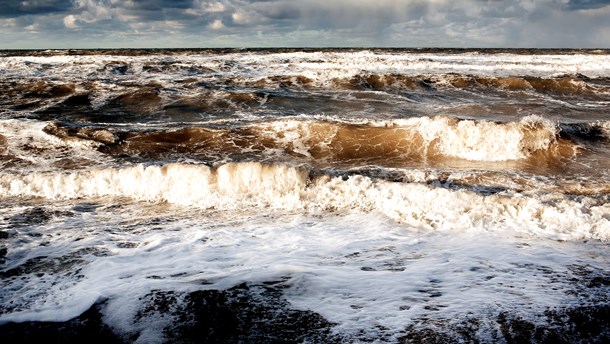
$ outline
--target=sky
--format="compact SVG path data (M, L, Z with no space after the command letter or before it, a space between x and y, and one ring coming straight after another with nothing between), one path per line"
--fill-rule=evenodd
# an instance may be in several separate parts
M253 47L427 47L586 48L610 48L610 0L0 0L0 49L109 48L164 48Z

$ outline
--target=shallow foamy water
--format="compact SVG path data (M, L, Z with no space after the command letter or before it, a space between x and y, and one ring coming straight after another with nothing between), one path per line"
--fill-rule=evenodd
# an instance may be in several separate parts
M291 307L315 312L336 325L332 330L344 336L372 338L378 336L397 339L408 326L421 326L435 320L459 323L470 316L487 324L487 337L499 330L494 318L505 311L535 323L541 321L548 309L573 307L607 298L605 287L590 287L583 291L582 273L606 277L609 257L606 246L596 241L562 242L542 239L501 227L460 230L427 231L392 221L380 214L307 214L268 212L256 215L242 213L186 212L178 208L130 204L107 207L84 203L77 206L23 207L21 214L11 215L11 225L5 229L10 247L21 247L10 251L6 258L11 263L3 273L3 321L37 320L42 321L65 321L80 314L100 300L106 300L104 319L116 330L126 333L148 327L147 322L154 321L159 332L157 338L163 338L163 329L177 320L172 317L134 320L143 307L142 299L153 291L192 292L198 290L224 290L243 283L254 285L267 284L272 287L276 284Z

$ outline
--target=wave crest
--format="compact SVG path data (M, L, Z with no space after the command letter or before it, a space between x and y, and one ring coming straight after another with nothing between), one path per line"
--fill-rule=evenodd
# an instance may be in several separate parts
M66 139L86 139L105 144L101 151L111 154L126 154L142 156L191 153L215 156L249 157L261 160L276 157L290 157L313 164L326 163L384 164L384 162L395 162L394 165L416 161L438 160L445 158L455 158L473 161L490 162L519 160L533 157L547 159L571 156L576 152L578 144L559 135L561 129L557 124L537 116L528 116L517 122L500 123L480 120L464 120L442 116L380 122L354 123L314 120L280 120L256 123L230 129L197 127L167 130L115 134L107 130L91 130L87 129L71 130L59 129L55 126L48 127L45 132Z
M248 162L227 164L215 167L174 163L160 166L136 166L118 169L112 168L66 173L34 173L22 175L4 173L0 177L0 193L1 197L41 197L49 199L72 199L106 197L128 198L141 201L169 203L189 207L225 210L259 208L282 209L292 211L347 211L380 212L393 219L413 227L428 230L469 230L473 228L526 230L531 233L565 240L583 238L610 240L610 206L591 197L578 202L559 194L522 195L518 198L510 192L485 194L463 189L453 190L426 184L394 182L357 175L346 177L315 174L306 168Z

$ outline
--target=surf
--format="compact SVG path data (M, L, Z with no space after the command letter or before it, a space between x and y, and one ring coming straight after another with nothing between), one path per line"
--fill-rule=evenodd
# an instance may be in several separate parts
M395 182L358 175L345 177L314 173L308 168L247 162L225 164L214 167L178 163L155 166L138 165L132 167L100 169L67 173L32 173L21 175L2 173L0 177L0 195L4 198L42 198L52 200L94 200L105 197L129 199L146 202L165 202L186 207L221 210L250 209L271 209L297 211L349 212L353 211L366 213L379 212L396 221L425 230L467 230L475 228L508 228L560 239L594 238L607 241L610 237L610 207L601 199L581 196L577 201L568 196L555 193L520 193L509 190L488 194L466 189L451 189L438 184Z

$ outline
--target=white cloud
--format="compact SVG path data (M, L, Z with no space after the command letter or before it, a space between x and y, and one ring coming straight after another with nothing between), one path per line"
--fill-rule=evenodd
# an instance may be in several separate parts
M205 8L205 10L210 13L216 13L223 12L227 11L227 7L223 4L219 2L209 3Z
M113 18L113 12L116 12L116 8L111 7L113 2L96 0L74 0L75 9L75 13L70 15L72 18L68 21L92 24L102 20L108 20ZM63 23L66 24L65 18Z
M36 23L28 25L24 27L24 29L33 33L36 33L40 31L41 29L41 28L40 24Z
M186 13L193 15L204 15L212 13L223 13L231 10L232 6L228 3L224 3L217 1L199 0L195 0L192 7L186 10Z
M17 22L16 18L10 18L4 19L0 18L0 27L5 28L11 28L16 27L18 23Z
M218 19L216 20L215 20L207 26L211 29L216 30L220 30L224 28L225 28L225 26L222 22L222 21Z
M64 16L63 22L65 27L71 29L75 29L79 28L78 24L77 23L77 19L75 15L69 15L65 17Z
M232 19L234 23L241 25L245 25L250 24L254 22L253 18L251 17L247 14L241 11L232 14Z

